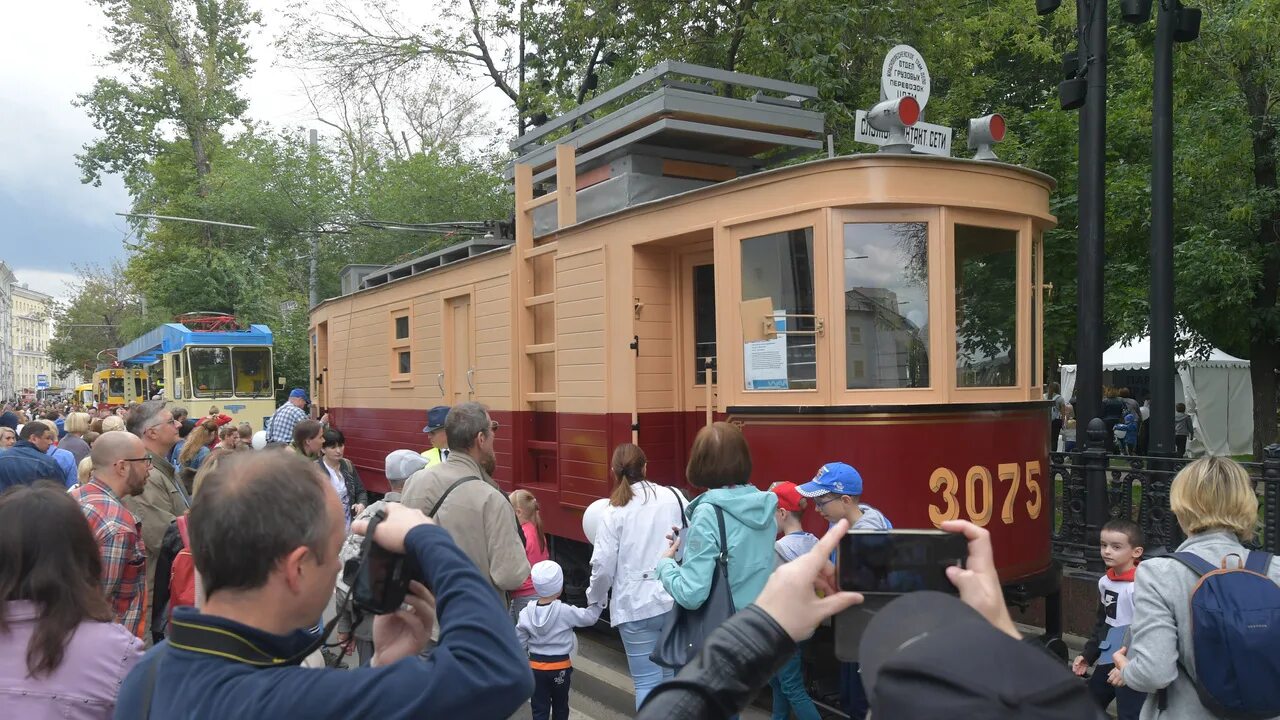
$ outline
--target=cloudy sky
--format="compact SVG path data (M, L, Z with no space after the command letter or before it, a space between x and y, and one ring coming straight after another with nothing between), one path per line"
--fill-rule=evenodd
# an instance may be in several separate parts
M82 184L73 155L96 134L85 114L71 104L77 93L87 92L103 69L97 63L107 50L102 31L103 17L92 0L43 0L39 2L5 2L4 21L0 28L0 207L5 222L0 230L0 258L34 289L62 297L73 264L106 263L124 256L128 229L123 219L113 213L129 210L129 200L119 180L109 176L99 188ZM279 65L271 43L281 26L282 0L258 0L253 4L264 13L264 26L254 32L251 49L257 62L255 73L244 89L251 102L250 116L279 126L307 124L310 117L296 72Z

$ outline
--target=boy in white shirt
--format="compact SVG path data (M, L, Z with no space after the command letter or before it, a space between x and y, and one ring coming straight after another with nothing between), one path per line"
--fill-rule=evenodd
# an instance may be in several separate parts
M1145 536L1140 526L1128 519L1113 519L1104 525L1100 532L1101 552L1107 571L1098 581L1100 600L1097 625L1093 635L1086 644L1083 655L1077 657L1071 668L1076 675L1083 676L1090 664L1098 663L1087 685L1101 708L1105 711L1114 698L1117 706L1118 720L1137 720L1146 698L1145 694L1126 687L1114 687L1107 681L1115 666L1111 655L1123 646L1125 636L1132 621L1134 609L1133 589L1137 563L1144 551Z
M538 600L527 605L520 613L516 628L517 637L528 653L535 680L535 687L531 700L532 720L569 720L568 698L572 673L571 655L577 646L574 628L595 625L602 611L602 605L592 605L586 608L580 608L562 603L559 599L563 586L562 568L554 561L547 560L536 563L531 570L531 577Z

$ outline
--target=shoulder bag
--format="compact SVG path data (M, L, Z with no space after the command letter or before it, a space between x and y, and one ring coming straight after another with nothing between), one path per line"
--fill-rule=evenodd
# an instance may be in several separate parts
M699 608L690 610L676 603L666 619L661 634L649 659L660 666L678 669L692 661L703 645L707 637L721 624L736 612L729 583L727 567L728 560L727 543L723 512L719 506L713 506L717 516L719 531L719 552L715 560L711 583L707 598Z

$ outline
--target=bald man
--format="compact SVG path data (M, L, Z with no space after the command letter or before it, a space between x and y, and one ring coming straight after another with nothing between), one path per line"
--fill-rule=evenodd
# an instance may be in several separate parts
M146 485L151 460L138 436L122 431L104 432L93 444L90 457L93 464L92 478L85 484L74 488L69 494L79 502L99 545L102 558L102 586L113 608L114 619L141 639L146 640L144 613L147 557L139 522L122 502L122 498L140 494Z

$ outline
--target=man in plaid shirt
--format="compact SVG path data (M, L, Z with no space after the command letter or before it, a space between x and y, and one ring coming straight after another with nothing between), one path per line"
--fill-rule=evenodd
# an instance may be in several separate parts
M290 393L286 402L277 409L268 422L267 433L267 442L291 443L293 439L293 430L297 423L307 418L307 414L304 410L307 400L306 391L300 388L294 388Z
M105 433L96 440L90 452L94 471L89 482L70 491L70 495L79 502L99 545L102 558L102 585L114 611L114 620L144 641L144 611L146 603L146 549L141 536L140 524L120 500L124 497L141 494L145 486L151 463L140 439L130 433L114 431Z

